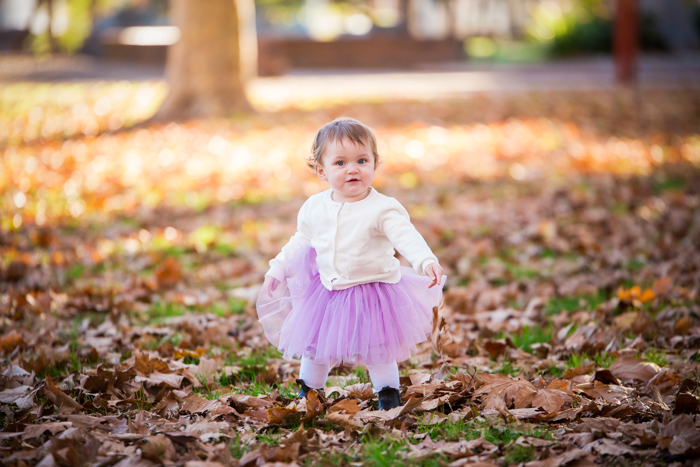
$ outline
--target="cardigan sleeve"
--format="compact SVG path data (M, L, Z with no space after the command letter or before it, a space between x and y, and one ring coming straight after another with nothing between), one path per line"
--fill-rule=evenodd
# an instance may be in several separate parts
M432 252L427 243L410 221L410 216L404 207L398 201L393 200L390 207L383 212L379 220L379 225L380 229L389 240L397 251L410 262L418 274L425 275L425 269L429 264L438 263L438 259Z
M286 278L288 268L287 263L293 256L294 252L311 242L311 232L305 220L305 216L307 209L307 202L301 208L297 217L297 231L290 239L288 243L284 246L279 254L269 262L270 267L269 271L264 275L271 276L281 282Z

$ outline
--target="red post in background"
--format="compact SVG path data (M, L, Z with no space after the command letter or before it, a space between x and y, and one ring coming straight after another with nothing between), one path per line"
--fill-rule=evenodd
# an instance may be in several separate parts
M614 50L616 73L617 78L619 82L628 83L635 80L637 71L636 62L639 40L639 23L638 0L616 0L616 6L614 26Z

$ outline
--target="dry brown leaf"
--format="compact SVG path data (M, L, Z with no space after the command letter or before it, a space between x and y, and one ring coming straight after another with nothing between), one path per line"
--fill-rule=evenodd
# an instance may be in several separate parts
M441 390L446 388L446 383L443 381L438 380L438 381L416 385L409 386L404 394L403 398L407 398L413 395L419 395L423 397L428 398L434 395L436 391Z
M222 430L228 428L228 423L224 422L219 422L211 421L201 420L186 427L184 431L191 434L195 434L200 436L206 434L218 434Z
M236 406L243 408L268 408L274 405L271 401L262 399L254 396L237 394L233 394L225 397L227 398L225 399L233 401ZM239 412L243 412L240 409Z
M678 455L694 455L700 453L700 434L691 416L687 414L681 414L675 418L669 423L664 425L660 425L657 437L658 446L662 449L667 449L671 454Z
M68 422L51 422L42 424L34 425L27 425L22 435L23 440L37 438L47 431L49 431L52 435L56 435L56 434L66 430L72 426L72 423Z
M661 371L660 367L656 364L652 362L646 362L639 359L626 357L627 358L620 357L613 362L609 368L609 369L617 378L626 383L630 383L635 381L639 381L646 384L651 379L658 373Z
M3 335L0 339L0 351L5 352L11 352L17 347L26 345L21 335L15 329Z
M312 420L320 415L323 408L323 405L319 398L318 393L314 390L310 390L306 396L306 412L304 420L308 422Z
M490 358L496 360L507 351L507 343L503 340L501 341L488 341L484 344L484 348L488 353Z
M140 354L135 357L134 369L138 372L146 376L150 375L151 373L156 372L167 374L172 372L166 362L157 358L150 359L152 358L147 354Z
M371 383L357 383L357 384L346 386L345 390L347 393L348 397L354 397L364 401L372 398L374 394L373 389Z
M600 455L608 455L616 457L626 455L637 455L638 450L619 441L608 438L601 438L590 443L583 448L585 451L594 452Z
M620 385L621 383L619 379L615 377L615 375L608 369L601 369L596 371L594 378L595 381L599 381L605 384L613 384Z
M521 380L514 380L509 376L498 374L483 374L477 375L485 384L478 388L473 396L484 395L488 396L484 400L484 408L492 408L497 409L501 405L494 401L498 398L502 399L508 409L516 409L528 407L537 394L537 390L529 381Z
M423 398L415 395L412 395L404 404L389 410L365 411L361 411L354 415L355 418L365 421L388 421L397 419L400 416L413 411L421 405Z
M288 417L293 414L297 413L297 409L295 405L291 405L291 407L282 407L276 406L271 408L267 410L268 422L273 425L278 425L283 424Z
M559 410L565 402L565 395L569 400L570 398L560 391L548 389L541 389L537 391L537 395L531 400L532 407L541 407L548 413L553 413Z
M684 316L676 321L673 327L673 332L676 334L687 334L690 332L692 324L691 318L688 316Z
M155 275L159 288L166 289L172 288L182 279L182 268L178 261L173 256L168 256L155 271Z
M184 376L172 373L168 374L165 374L155 371L146 377L137 376L134 381L138 383L144 382L148 387L168 387L176 389L180 388L184 379Z
M436 353L442 356L445 354L445 347L446 345L454 342L446 322L444 316L440 316L439 309L438 307L433 307L433 316L431 338L432 345Z
M144 441L146 442L140 447L143 451L157 459L163 459L171 461L175 461L178 457L176 450L171 440L167 436L161 435L147 437Z
M218 400L207 400L192 394L191 394L182 399L182 403L181 410L194 414L201 413L210 412L221 406L221 402Z
M345 413L338 411L334 412L327 412L325 418L335 424L347 429L356 430L361 429L365 426L362 421L354 418L354 414Z
M700 413L700 403L698 400L698 398L688 393L682 393L677 395L674 407L674 414L677 415L684 413L685 414L695 414Z
M347 391L338 386L330 386L324 388L324 393L326 398L330 398L332 394L337 393L339 397L348 397L348 395Z
M355 414L361 410L358 404L357 400L351 399L344 399L331 406L328 410L328 412L344 412L350 414Z
M56 387L50 377L48 375L45 380L44 393L59 409L59 412L64 413L72 413L75 411L82 411L83 407L72 398Z
M527 462L524 467L563 467L570 464L579 467L597 467L594 457L587 451L582 449L571 449L558 456L552 457L543 460Z
M33 388L29 386L19 386L19 387L7 389L0 391L0 402L7 404L13 404L19 399L25 397L32 392Z
M616 385L610 385L604 384L598 381L594 381L593 383L586 383L576 386L576 389L584 392L589 397L594 400L602 400L607 403L612 404L620 404L628 400L634 394L634 389Z

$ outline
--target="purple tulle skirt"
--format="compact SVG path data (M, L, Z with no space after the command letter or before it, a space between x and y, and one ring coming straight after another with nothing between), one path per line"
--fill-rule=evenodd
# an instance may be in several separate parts
M257 313L267 338L282 352L285 359L308 357L319 363L340 364L351 366L361 363L371 365L406 360L416 353L418 344L426 340L432 330L432 310L442 299L442 287L437 285L429 289L430 278L418 275L412 268L401 267L401 280L395 284L376 282L357 285L346 289L330 291L322 285L316 263L316 252L310 246L297 251L289 264L288 279L277 288L271 297L262 289L257 300Z

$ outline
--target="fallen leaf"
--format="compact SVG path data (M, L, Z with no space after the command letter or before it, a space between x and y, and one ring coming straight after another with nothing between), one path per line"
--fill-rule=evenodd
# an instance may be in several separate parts
M50 422L42 424L34 425L27 425L23 433L22 438L26 440L40 437L44 433L48 431L53 435L57 435L56 434L66 430L72 426L72 423L68 422Z
M165 373L165 374L172 373L167 363L160 359L156 358L151 359L151 357L147 354L142 354L135 357L134 369L138 372L146 376L147 376L154 372Z
M304 419L307 423L308 422L319 416L323 407L318 394L315 390L312 390L307 393L306 398L306 413Z
M159 287L163 289L169 289L175 287L182 277L182 269L178 261L174 257L168 256L158 267L155 271L155 276Z
M495 408L500 407L500 404L493 405L498 397L503 400L508 409L528 407L537 394L537 390L529 381L521 380L514 380L509 376L498 374L479 374L477 375L485 384L478 388L474 395L475 397L479 395L488 395L484 402L484 408Z
M700 453L700 434L691 416L687 414L681 414L665 425L660 425L657 437L658 446L662 449L668 449L669 453L676 455L694 455Z
M609 368L610 372L614 374L617 378L626 383L630 383L635 381L639 381L643 383L647 383L652 378L661 371L660 367L656 364L652 362L647 362L634 358L624 358L620 357L614 361Z
M361 410L359 406L357 401L353 399L344 399L331 406L328 410L328 412L344 412L350 414L355 414Z
M210 412L221 406L221 402L218 400L207 400L197 396L191 394L182 399L182 405L180 410L188 412L194 414L201 413Z
M276 406L271 408L267 410L268 422L272 425L277 425L284 424L286 419L291 415L297 413L297 409L296 406L292 405L291 408L280 407Z
M7 389L0 391L0 402L8 404L14 404L17 400L26 396L32 392L33 388L29 386L20 386L15 388Z
M74 411L82 411L83 407L73 399L55 386L53 382L49 376L47 376L45 382L44 393L59 409L63 413L71 413Z
M357 384L346 386L345 390L347 393L348 397L354 397L364 401L372 398L374 394L373 389L371 383L357 383Z
M541 407L548 413L553 413L559 410L565 402L564 394L561 391L548 389L537 390L536 396L531 400L532 407ZM568 399L571 399L567 396Z
M22 337L16 330L13 330L0 337L0 350L3 352L11 352L17 347L26 345Z
M688 393L682 393L677 395L673 411L674 415L685 414L695 414L700 413L700 403L698 400L698 398Z
M168 374L165 374L155 371L148 376L145 377L137 376L134 381L138 383L144 382L148 387L168 387L176 389L180 388L184 379L184 376L172 373Z
M158 459L163 459L173 461L177 459L178 455L172 442L167 436L161 435L147 437L144 441L146 442L140 447L144 452Z
M361 420L353 418L353 414L338 411L326 413L325 418L335 424L340 426L344 428L353 430L362 429L364 425Z
M678 334L684 335L689 333L691 329L691 324L692 324L690 316L684 316L676 321L673 327L673 333Z

